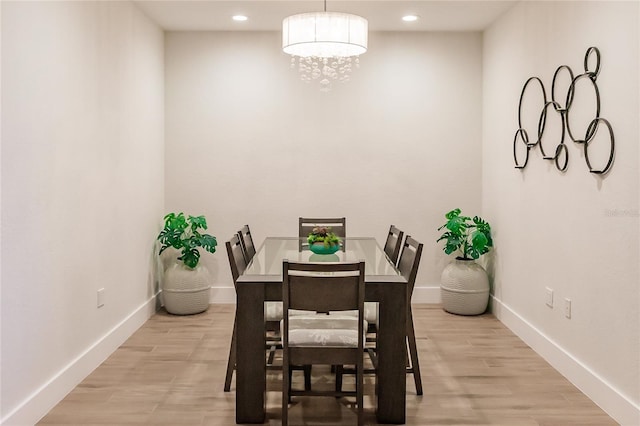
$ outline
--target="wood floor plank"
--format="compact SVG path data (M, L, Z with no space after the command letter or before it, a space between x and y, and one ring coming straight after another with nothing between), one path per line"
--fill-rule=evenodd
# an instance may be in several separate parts
M413 312L424 387L424 396L416 396L412 376L407 378L407 425L502 425L517 426L616 425L612 419L489 313L474 318L446 314L438 305L413 305ZM223 393L224 377L234 315L233 305L212 305L206 313L190 316L173 316L161 311L152 317L117 350L41 420L41 425L181 425L226 426L235 424L235 392ZM289 416L291 425L349 425L355 423L356 415L352 400L345 398L297 398L290 407ZM281 377L277 371L269 371L267 379L267 425L280 425ZM375 384L372 376L365 378L365 422L375 424ZM332 388L333 377L329 369L314 367L312 381L314 388ZM302 375L295 372L294 386L303 386ZM353 377L345 376L345 387L353 386Z

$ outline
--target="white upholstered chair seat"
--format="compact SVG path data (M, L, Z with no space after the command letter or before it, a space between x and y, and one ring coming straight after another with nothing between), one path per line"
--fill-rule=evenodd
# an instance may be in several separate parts
M378 326L378 318L379 306L378 302L364 302L364 317L366 322ZM357 317L359 311L353 310L349 311L337 312L330 312L330 316L337 315L347 315Z
M378 318L379 306L378 302L365 302L364 307L364 316L366 321L374 324L378 327Z
M358 347L358 335L357 330L343 329L311 329L304 328L300 329L292 329L289 333L289 347L316 347L320 346L325 347Z
M280 321L283 317L283 306L282 302L270 301L271 302L266 302L264 307L265 317L266 321Z
M292 347L315 347L319 346L328 347L358 347L358 342L357 331L358 327L357 318L351 315L335 313L331 315L321 314L289 316L289 345ZM364 327L365 331L368 325L365 320ZM281 329L285 328L281 323Z
M268 301L270 302L265 302L265 306L264 310L265 314L265 321L278 321L282 320L283 316L283 303L280 301ZM295 310L290 310L290 316L311 315L315 314L315 311Z

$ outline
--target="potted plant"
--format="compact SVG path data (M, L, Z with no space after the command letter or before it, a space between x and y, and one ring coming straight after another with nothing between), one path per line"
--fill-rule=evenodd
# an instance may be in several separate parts
M165 271L162 290L165 308L169 313L181 315L193 314L205 311L209 305L209 295L210 283L208 271L204 266L199 265L200 256L199 247L211 253L215 253L217 244L216 237L200 232L207 229L206 219L202 216L186 216L181 212L177 214L171 212L164 217L164 227L157 238L162 244L159 254L171 247L179 253L177 260L170 265Z
M446 254L457 254L456 258L443 270L441 278L441 292L443 307L447 312L463 315L477 315L485 312L488 304L490 287L487 274L483 267L475 262L481 255L488 253L493 245L490 225L479 216L470 217L461 215L461 210L457 208L444 215L448 222L438 228L438 231L446 229L437 241L445 240L444 250Z
M340 238L331 231L331 227L324 227L322 226L313 228L311 233L308 235L307 242L309 243L309 247L312 252L318 254L332 254L340 249Z

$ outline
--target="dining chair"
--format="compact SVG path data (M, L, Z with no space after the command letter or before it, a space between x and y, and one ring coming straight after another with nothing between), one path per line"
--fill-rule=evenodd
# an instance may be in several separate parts
M423 395L423 390L417 348L411 304L411 300L423 248L423 244L419 242L407 235L405 239L399 260L398 267L401 274L407 281L407 321L405 334L405 338L408 348L406 374L413 374L417 395ZM365 348L371 359L374 368L365 370L366 374L375 373L377 366L377 359L375 347ZM336 379L337 383L342 383L342 374L354 374L354 369L339 367L336 372ZM377 331L378 312L376 303L375 315L376 329ZM375 342L377 338L371 339Z
M403 240L404 232L391 224L384 247L384 251L393 265L397 266L398 259ZM369 325L369 333L377 333L378 317L378 313L379 307L378 302L365 302L365 318ZM371 337L368 341L375 341L376 337Z
M244 225L238 232L240 239L241 244L244 257L247 264L252 260L256 252L255 246L253 240L250 230L249 225Z
M405 233L393 225L391 225L388 233L384 248L384 251L394 265L397 265L398 259L402 245L402 240Z
M280 330L280 322L282 318L282 302L265 302L265 331L271 331L275 332L275 336L265 336L265 349L269 350L268 366L273 367L273 362L275 350L281 347ZM239 233L232 236L230 240L226 242L226 246L233 282L235 287L238 278L245 270L248 265L243 252ZM224 389L225 393L230 390L233 373L236 367L237 322L237 310L234 322L225 380Z
M292 396L356 396L358 425L363 425L363 359L365 326L364 315L364 275L365 267L364 262L348 263L329 262L325 263L298 263L285 260L283 264L283 304L284 312L282 324L283 362L282 426L288 425L288 406ZM290 375L292 366L313 364L334 365L355 365L356 383L356 391L342 391L338 389L331 391L315 390L310 392L292 389ZM289 315L292 309L312 311L335 311L358 310L358 317L346 316L335 318L329 315L299 316Z
M229 261L234 287L236 287L236 282L239 276L243 273L247 266L238 234L235 234L230 240L225 243ZM233 373L236 367L236 354L237 332L237 312L235 313L231 344L229 352L224 388L225 393L230 391L230 390Z
M406 279L408 284L407 303L407 318L406 337L409 350L410 363L407 367L407 374L413 374L417 395L422 395L423 393L421 376L416 341L414 324L412 312L411 301L423 248L424 245L407 234L398 263L398 268L402 276Z
M301 238L300 243L300 249L309 247L306 240L301 239L307 237L315 227L325 226L326 227L331 227L331 231L337 236L342 238L346 237L346 217L336 218L309 218L299 217L299 237ZM344 243L340 245L344 251Z

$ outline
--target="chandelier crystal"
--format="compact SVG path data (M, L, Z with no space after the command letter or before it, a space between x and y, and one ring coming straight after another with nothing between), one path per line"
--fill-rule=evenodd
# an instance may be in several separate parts
M296 14L283 19L283 52L292 55L291 64L292 68L298 68L302 80L308 82L319 79L321 90L326 91L331 90L331 81L336 80L344 82L349 80L353 67L359 67L359 56L367 51L368 35L368 23L366 19L357 15L335 12L326 12L326 0L325 11L321 12Z

